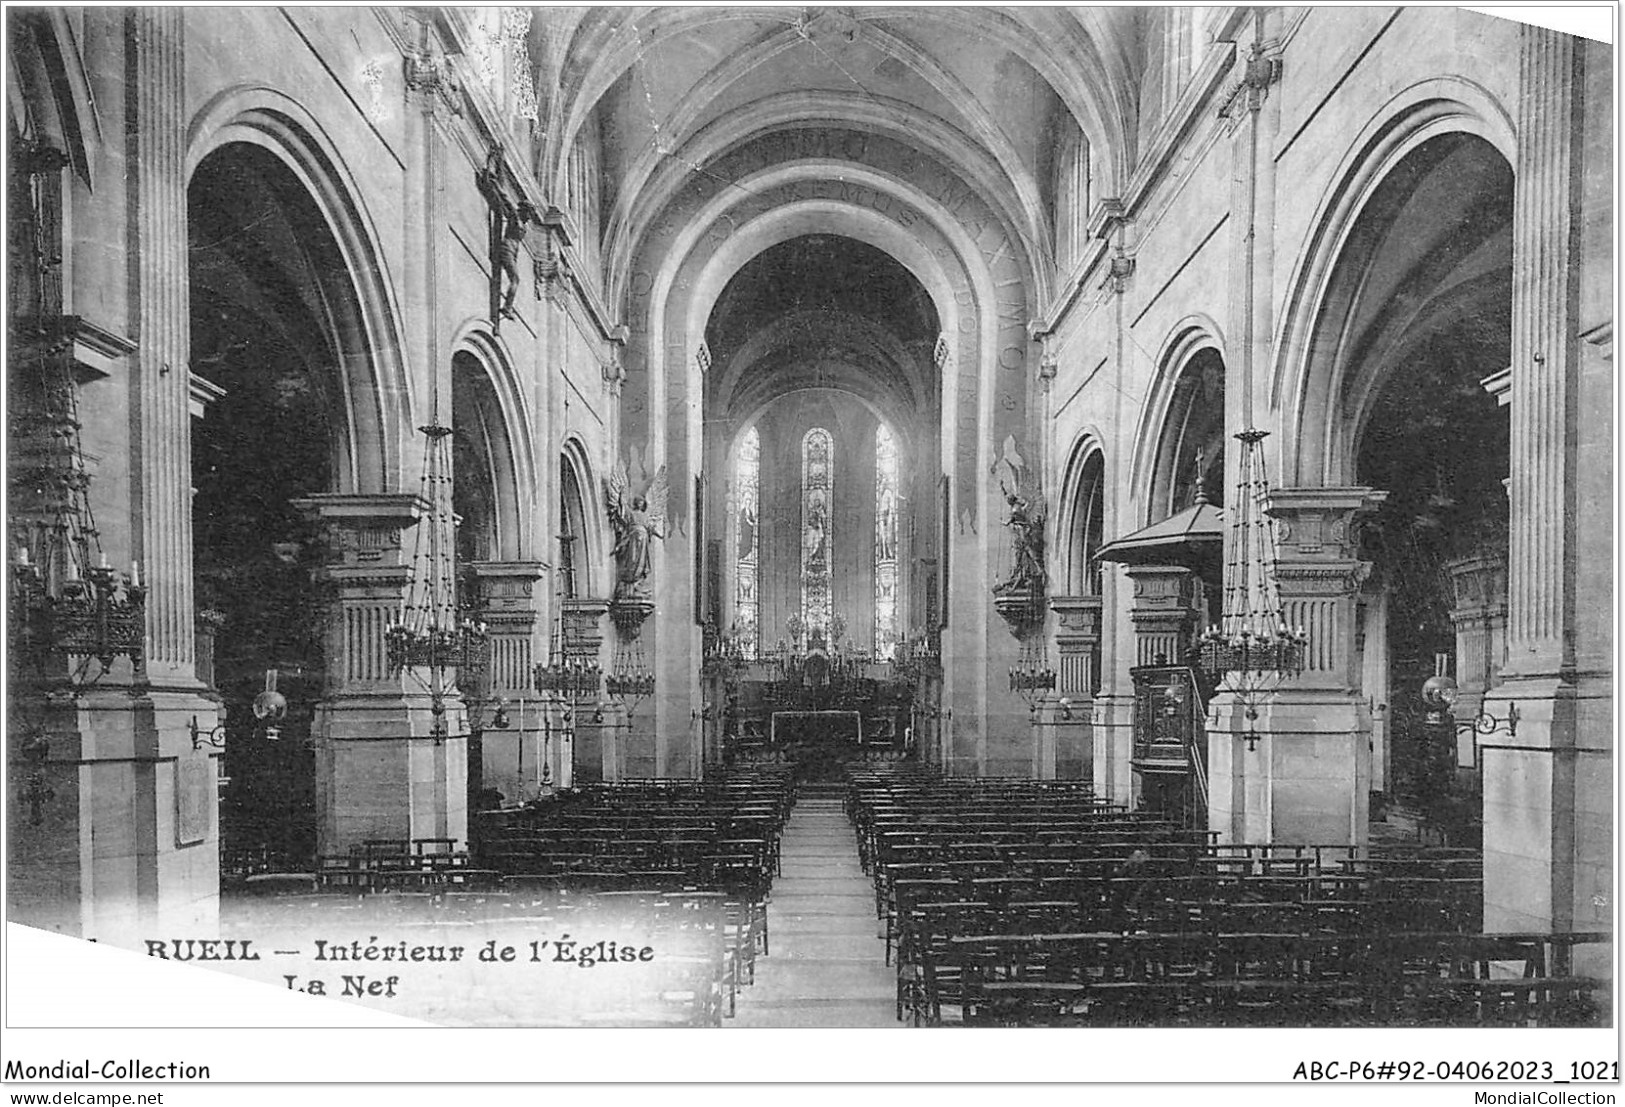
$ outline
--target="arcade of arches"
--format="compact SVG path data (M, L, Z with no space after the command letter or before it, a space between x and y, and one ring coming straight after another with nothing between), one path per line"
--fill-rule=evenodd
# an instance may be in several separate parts
M1479 858L1484 931L1607 931L1613 916L1612 56L1605 45L1461 9L1225 8L88 8L8 11L12 642L7 811L11 920L105 940L212 925L244 872L306 872L371 840L449 840L477 856L502 816L627 783L779 771L814 796L859 772L1060 782L1228 845L1448 848ZM1192 641L1235 616L1236 575L1251 572L1305 640L1302 666L1249 693L1202 667ZM102 563L142 584L133 641L67 650L56 608ZM391 627L420 609L477 633L484 660L452 684L396 662ZM1424 682L1452 678L1453 706L1424 703Z

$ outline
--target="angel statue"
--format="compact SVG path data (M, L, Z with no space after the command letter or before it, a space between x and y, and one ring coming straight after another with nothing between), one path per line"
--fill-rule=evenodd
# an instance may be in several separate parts
M615 532L615 543L612 553L616 563L617 579L614 600L649 600L651 595L648 579L651 567L650 540L664 537L664 530L668 493L666 467L661 465L642 493L628 497L630 481L625 463L618 463L613 474L604 481L609 516Z
M1010 529L1012 564L1010 576L995 587L995 594L1004 594L1042 591L1046 583L1044 564L1044 527L1047 515L1047 502L1037 486L1036 474L1030 472L1017 451L1013 436L1006 439L1003 457L993 466L1011 513L1005 523Z

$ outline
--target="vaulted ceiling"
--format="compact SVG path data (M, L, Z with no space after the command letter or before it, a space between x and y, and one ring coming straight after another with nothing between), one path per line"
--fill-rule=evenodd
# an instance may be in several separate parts
M586 128L601 139L603 256L612 267L629 252L663 205L662 189L675 189L722 151L773 130L827 123L893 134L947 165L994 202L1032 257L1049 256L1044 180L1054 146L1053 127L1070 116L1088 137L1103 181L1121 180L1132 161L1143 12L1124 7L906 7L818 8L740 7L586 7L537 9L530 45L544 99L537 173L545 188L563 190L571 147Z

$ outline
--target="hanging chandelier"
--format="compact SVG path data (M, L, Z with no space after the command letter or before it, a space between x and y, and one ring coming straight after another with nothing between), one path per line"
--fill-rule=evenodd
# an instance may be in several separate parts
M560 701L598 697L603 673L596 660L571 652L566 634L564 614L565 588L564 581L565 571L562 565L555 571L554 615L549 635L548 660L535 668L535 685L545 697ZM573 541L574 536L560 535L561 543Z
M613 666L604 679L605 690L610 697L625 707L630 715L640 701L653 695L655 687L655 674L648 662L641 640L633 630L631 637L622 636L618 641Z
M451 430L434 420L419 429L426 437L425 460L420 495L430 508L415 533L412 580L397 618L385 633L387 663L392 673L408 672L430 696L434 738L438 741L448 736L445 718L446 702L461 682L476 686L487 665L489 640L484 624L458 615L454 558L455 517L452 506Z
M1268 432L1249 427L1234 436L1241 443L1235 496L1230 510L1231 535L1224 573L1223 623L1205 628L1195 643L1198 666L1214 681L1240 697L1249 723L1257 719L1257 703L1262 694L1284 679L1296 676L1303 671L1308 640L1305 628L1286 625L1272 569L1277 554L1274 522L1266 513L1269 489L1262 443ZM1246 737L1250 745L1258 739L1250 727Z
M19 660L35 668L41 678L77 685L99 681L121 656L139 665L144 652L146 588L141 583L139 562L132 562L128 577L111 567L101 545L89 497L90 477L83 453L68 321L60 316L53 322L13 323L13 356L32 370L32 388L21 388L13 398L13 467L11 473L12 558L10 595L13 644Z
M1009 669L1009 691L1019 694L1030 710L1035 710L1046 694L1054 691L1057 686L1057 673L1048 663L1046 642L1041 634L1034 634L1023 640L1017 662Z

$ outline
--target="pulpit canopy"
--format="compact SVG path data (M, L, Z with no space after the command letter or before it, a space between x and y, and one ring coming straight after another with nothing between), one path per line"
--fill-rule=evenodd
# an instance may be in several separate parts
M1099 560L1131 565L1165 565L1186 567L1206 578L1217 579L1222 566L1224 527L1223 510L1202 499L1174 515L1104 545L1095 555Z

